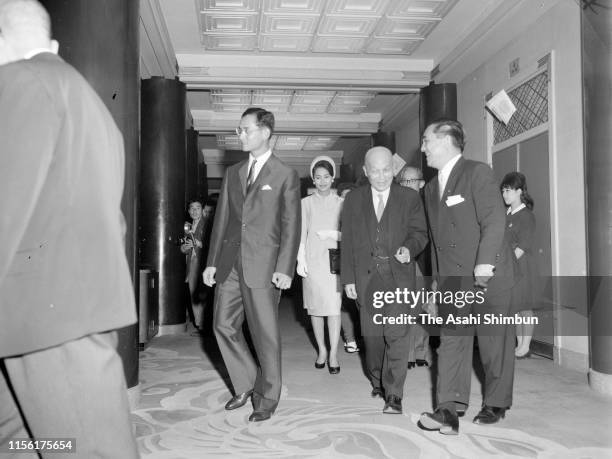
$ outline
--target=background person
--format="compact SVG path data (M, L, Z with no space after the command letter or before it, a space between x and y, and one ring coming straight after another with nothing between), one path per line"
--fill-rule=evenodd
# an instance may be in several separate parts
M204 268L205 260L205 246L207 243L205 236L207 228L210 224L210 208L206 218L203 214L203 207L202 200L198 199L192 199L189 203L188 212L192 221L190 229L185 235L184 242L180 247L181 252L186 255L186 274L185 283L187 284L189 295L188 313L196 332L199 333L203 324L203 305L200 299L200 294L202 287L202 279L201 275Z
M534 203L528 192L525 176L519 172L510 172L503 177L500 187L504 201L508 207L506 217L506 226L512 248L515 256L518 261L518 271L520 276L512 290L512 311L517 313L526 318L533 317L533 308L536 304L535 289L535 280L538 274L537 264L534 255L534 237L536 225L535 217L532 211ZM534 323L516 324L517 346L514 353L517 358L525 358L530 356L530 344L534 330Z
M312 162L310 167L311 175L316 189L315 193L301 199L302 219L301 240L297 260L297 272L303 279L303 303L311 318L315 338L318 348L318 356L314 364L317 369L323 369L327 360L330 374L337 374L340 370L337 353L340 331L340 313L342 294L339 276L330 272L330 261L329 248L336 249L341 236L339 231L340 215L343 200L336 193L332 193L331 188L335 175L335 164L329 156L318 156ZM329 354L325 344L325 318L327 318L327 326L330 345Z
M425 326L420 322L409 328L408 353L408 369L418 366L429 366L432 362L432 358L431 349L429 343L429 334ZM396 177L397 183L401 186L413 189L415 191L420 193L425 184L422 172L420 168L405 165ZM418 262L415 264L416 278L416 290L426 289L426 282ZM420 309L422 305L417 305Z
M122 136L106 106L81 75L56 55L58 43L50 39L50 18L43 7L34 0L0 0L0 192L0 372L0 446L14 439L76 438L72 451L54 452L53 457L138 458L138 451L132 432L123 365L116 351L117 335L115 329L133 324L136 320L134 293L124 249L125 221L120 208L124 182L124 149Z

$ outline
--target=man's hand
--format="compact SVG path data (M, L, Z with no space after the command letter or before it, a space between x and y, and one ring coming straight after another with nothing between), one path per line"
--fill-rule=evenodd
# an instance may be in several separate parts
M278 288L282 290L287 289L291 286L291 278L285 274L277 272L274 272L272 278L272 283Z
M483 288L486 292L487 285L489 280L493 277L494 273L494 266L487 264L479 264L474 267L475 286Z
M356 284L348 284L346 285L345 286L345 292L348 298L351 299L356 300L357 298Z
M434 302L436 301L430 301L432 302L427 302L422 305L422 308L430 317L435 318L438 316L438 305Z
M202 275L203 275L203 283L209 287L211 287L216 283L215 278L216 271L216 267L206 267Z
M203 243L201 241L194 237L195 245L196 247L201 248L203 247Z
M394 255L397 260L401 263L406 263L410 262L410 254L409 249L403 246L401 246Z
M193 249L193 244L191 240L192 239L187 239L184 244L181 245L180 248L181 251L186 254L187 253L191 250Z

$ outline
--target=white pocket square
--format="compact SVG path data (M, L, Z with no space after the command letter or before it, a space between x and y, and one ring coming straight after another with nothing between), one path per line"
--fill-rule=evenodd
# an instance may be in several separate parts
M267 185L263 185L261 188L262 191L272 190L273 189L269 186L271 185L265 184Z
M453 196L448 196L446 200L446 205L449 207L456 205L466 200L460 195L451 195Z

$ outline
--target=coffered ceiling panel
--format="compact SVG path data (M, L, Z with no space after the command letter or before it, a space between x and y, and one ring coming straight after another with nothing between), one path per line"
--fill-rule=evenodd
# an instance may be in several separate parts
M343 36L367 37L372 33L378 22L378 18L374 17L370 18L363 18L355 17L353 18L347 17L325 16L320 24L318 34L322 36L328 35Z
M238 15L214 14L206 14L204 17L204 31L206 34L211 33L240 33L255 34L257 30L257 24L258 16L254 14L236 16Z
M269 12L297 13L317 15L321 13L322 11L325 0L266 0L264 3L264 11Z
M257 90L231 89L217 89L210 92L211 105L214 111L241 113L250 106L261 106L275 113L286 112L300 114L322 114L326 113L347 114L356 114L364 112L372 99L377 95L373 92L359 91L290 90L275 89Z
M200 0L200 3L203 10L210 11L229 11L254 12L259 9L259 4L260 0Z
M416 16L440 18L444 17L453 6L455 2L447 0L405 0L401 1L393 1L387 13L390 16Z
M411 54L419 45L421 40L406 40L384 39L380 39L372 42L368 45L366 52L374 54Z
M334 136L309 136L307 140L302 149L305 150L318 150L323 151L331 149L334 144L338 139L340 137Z
M374 53L404 55L411 54L458 0L264 0L198 0L202 47L207 51L233 51L237 52L256 50L263 52L323 53L370 55ZM403 42L388 39L411 40Z
M291 16L285 15L271 15L264 12L261 34L293 34L312 35L315 31L319 20L319 16L295 15Z
M379 25L375 35L379 38L395 38L402 39L411 38L422 39L429 34L438 23L437 19L426 20L424 19L408 19L386 18L379 22Z
M207 49L217 51L234 51L238 50L243 51L253 51L257 46L257 37L254 35L249 36L231 35L206 35L203 39L204 45Z
M286 112L288 106L291 102L294 92L290 90L253 90L252 92L251 105L267 106L284 107Z
M348 15L370 15L379 16L383 13L390 1L391 0L329 0L328 2L327 13L331 14Z
M360 53L366 44L368 39L364 38L358 38L344 37L340 38L324 37L317 37L314 41L312 48L313 52L332 53Z
M307 140L307 136L296 136L282 135L277 137L276 141L273 148L280 150L301 150Z
M261 51L282 52L305 52L309 50L312 39L310 35L304 36L276 36L262 35L260 39L260 43L259 47Z
M338 136L318 136L296 135L272 135L270 143L271 148L276 150L297 151L301 150L308 151L325 151L330 149L339 138ZM217 134L216 139L218 147L223 150L241 150L241 143L237 135L233 134Z

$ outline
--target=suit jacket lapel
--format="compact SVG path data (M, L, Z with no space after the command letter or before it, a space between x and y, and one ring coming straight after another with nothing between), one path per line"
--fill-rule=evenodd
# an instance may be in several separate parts
M247 159L240 167L238 172L243 198L246 194L246 182L248 163L249 165L249 160Z
M389 251L391 252L394 244L391 239L392 235L398 234L395 230L394 232L392 223L394 215L399 215L400 209L401 209L400 202L402 198L398 195L399 185L393 184L392 182L391 186L389 196L386 204L384 210L381 220L384 224L385 227L389 229L387 238Z
M436 235L436 231L438 223L438 214L440 205L437 176L429 181L425 189L425 209L432 238L437 241Z
M368 231L369 236L372 247L375 245L376 237L377 221L376 216L374 211L372 195L371 187L369 186L363 189L365 194L363 201L363 213Z

